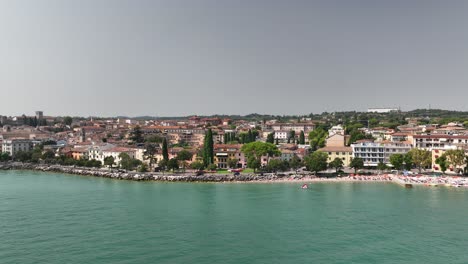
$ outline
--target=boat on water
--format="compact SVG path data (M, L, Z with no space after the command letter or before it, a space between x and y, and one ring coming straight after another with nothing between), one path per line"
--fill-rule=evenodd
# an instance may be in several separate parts
M301 187L301 189L308 189L308 184L303 184Z

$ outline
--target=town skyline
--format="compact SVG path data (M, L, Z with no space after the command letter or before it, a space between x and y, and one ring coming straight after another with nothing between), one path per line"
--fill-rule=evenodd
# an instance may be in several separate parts
M13 100L2 100L0 113L16 115L41 109L53 115L62 114L76 116L138 116L142 115L163 116L209 115L218 113L243 115L251 113L297 114L351 110L362 110L380 105L397 106L406 109L429 107L467 111L468 107L464 102L468 80L463 70L468 67L465 49L468 44L468 34L464 27L468 22L466 2L408 1L377 2L373 1L344 2L324 1L270 1L260 0L238 3L230 1L43 1L9 1L0 3L0 29L6 41L0 43L1 70L0 85L2 97L7 96Z
M29 117L34 116L37 111L44 112L46 116L59 117L64 117L68 116L76 118L118 118L141 119L149 119L186 118L194 116L207 117L240 117L238 118L255 116L276 117L274 116L283 117L305 117L313 115L317 116L320 115L334 113L345 113L380 114L387 114L393 112L409 113L416 111L427 111L428 113L432 111L439 111L457 113L468 113L467 111L437 108L425 108L403 109L396 107L373 107L362 110L350 109L352 110L334 111L326 111L305 113L291 114L258 113L256 112L244 114L235 113L231 114L218 113L208 114L199 114L194 112L186 115L139 115L133 116L122 114L109 116L97 115L72 115L63 113L59 114L49 113L43 109L30 112L21 112L21 114L9 114L0 112L0 116L11 117L20 117L24 115ZM385 110L382 112L376 112L377 109ZM393 111L387 111L391 109Z

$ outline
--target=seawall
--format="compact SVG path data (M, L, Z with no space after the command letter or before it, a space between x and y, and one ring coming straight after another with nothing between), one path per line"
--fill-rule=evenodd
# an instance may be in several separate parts
M283 178L273 175L262 176L250 174L241 174L236 176L232 174L207 174L198 176L188 173L181 174L148 172L143 173L137 172L125 172L117 170L89 168L78 167L57 165L24 163L16 162L8 162L4 163L0 163L0 170L26 170L61 173L78 175L99 177L125 180L144 181L186 182L231 182L270 181L274 181Z

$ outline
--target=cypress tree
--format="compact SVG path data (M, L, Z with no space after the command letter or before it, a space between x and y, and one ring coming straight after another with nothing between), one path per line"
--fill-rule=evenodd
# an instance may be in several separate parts
M299 139L299 144L305 144L305 138L304 131L301 131Z
M214 160L214 146L212 130L210 128L208 131L208 149L209 163L212 164L213 164Z
M274 141L274 133L272 132L273 133L269 133L266 140L267 143L272 143L273 145Z
M167 162L169 159L168 150L167 141L165 137L163 140L162 150L163 160Z
M205 135L203 150L203 162L206 167L214 162L214 148L212 130L210 129L209 128L207 132Z

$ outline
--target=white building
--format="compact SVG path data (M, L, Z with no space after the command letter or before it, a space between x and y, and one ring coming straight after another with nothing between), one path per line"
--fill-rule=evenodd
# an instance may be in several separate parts
M274 123L276 124L272 124L271 127L274 131L291 131L291 130L295 131L296 134L299 134L302 130L305 133L309 132L315 129L315 124L313 123Z
M121 160L120 155L123 153L127 154L130 158L136 158L137 149L121 147L115 147L113 148L107 149L102 151L102 155L99 160L104 164L104 159L107 157L113 157L114 159L114 164L119 167Z
M280 140L287 140L290 133L290 131L274 131L274 138Z
M363 143L351 144L353 152L353 158L360 158L364 160L364 166L377 166L381 162L391 166L389 159L391 155L396 154L406 154L412 148L411 144L396 142L361 142Z
M103 152L109 149L115 148L116 146L112 144L105 143L103 144L92 145L88 150L88 157L90 160L93 159L101 161L102 164L104 160L104 157Z
M340 125L336 125L338 126L332 126L334 127L330 128L328 132L329 132L329 136L332 136L336 134L344 135L345 133L343 127Z
M397 108L368 108L368 112L371 113L385 113L396 112L400 110Z
M412 141L413 139L413 145L418 148L429 150L436 149L441 149L449 147L464 147L468 146L468 135L455 135L436 134L432 135L414 135Z
M32 141L28 139L7 139L2 141L2 152L7 153L12 157L16 155L16 153L20 152L29 151L32 149Z

